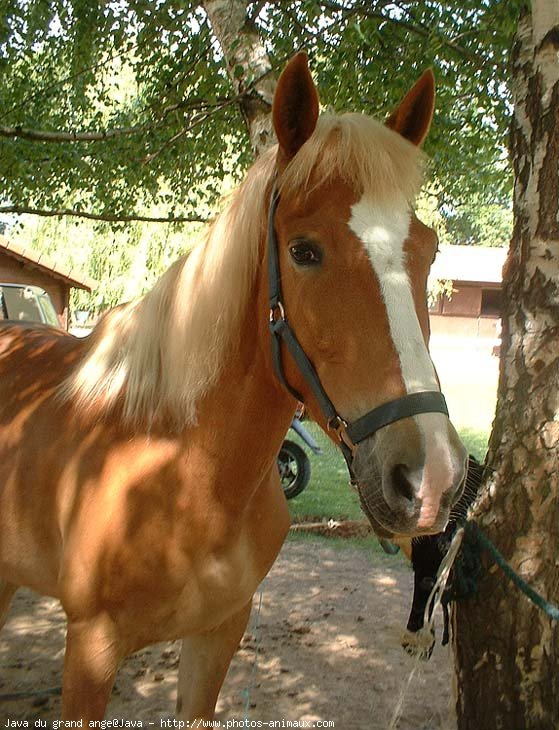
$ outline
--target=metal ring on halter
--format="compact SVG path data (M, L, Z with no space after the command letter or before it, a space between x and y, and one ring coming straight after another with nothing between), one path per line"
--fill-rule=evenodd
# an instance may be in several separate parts
M279 311L279 319L286 321L285 320L285 310L283 305L281 301L277 301L270 309L270 323L276 321L275 313Z
M343 440L342 433L346 431L348 425L346 421L337 414L328 419L327 424L327 430L335 432L340 442Z

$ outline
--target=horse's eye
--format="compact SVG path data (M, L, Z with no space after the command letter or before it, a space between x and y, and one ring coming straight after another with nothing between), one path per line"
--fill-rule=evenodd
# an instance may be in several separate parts
M318 245L313 242L305 240L298 240L291 245L289 249L290 254L295 263L301 266L313 266L321 263L323 256L322 251Z

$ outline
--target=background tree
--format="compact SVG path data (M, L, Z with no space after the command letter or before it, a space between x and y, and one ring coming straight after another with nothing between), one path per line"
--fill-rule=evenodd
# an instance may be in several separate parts
M239 108L249 136L253 155L257 156L264 150L276 141L271 118L271 111L276 79L264 42L259 33L255 20L247 12L247 3L242 0L204 0L203 7L211 24L212 30L221 49L234 90L239 96Z
M98 310L142 293L168 264L169 258L187 249L200 234L196 222L212 217L217 200L240 176L255 154L272 140L268 116L276 71L301 46L309 52L322 99L337 110L362 110L383 118L428 64L434 66L438 82L438 115L427 148L433 159L433 181L427 192L427 221L437 226L442 241L504 243L492 221L505 217L512 179L504 160L504 142L510 107L506 60L512 37L518 0L478 0L393 4L380 0L329 0L325 2L252 2L225 0L103 3L97 0L3 0L0 21L0 228L8 226L10 238L19 236L79 267L101 283L93 297L75 294L74 306ZM172 230L141 224L143 220L171 221ZM26 211L50 217L37 222Z
M554 0L532 0L531 12L525 7L520 21L513 56L514 117L510 142L515 174L514 207L514 231L504 279L503 342L497 411L487 460L492 469L474 517L517 572L548 600L559 606L559 106L559 4ZM484 555L484 569L477 596L456 607L455 644L458 686L458 726L460 730L550 730L559 726L559 626L526 599L497 571L492 571Z
M329 0L321 2L254 2L211 0L201 3L174 0L107 3L96 0L4 0L0 23L0 179L2 187L1 211L69 212L112 220L138 216L188 220L208 217L221 190L219 182L226 175L238 176L269 133L264 129L247 136L246 129L265 119L276 69L298 48L308 49L323 101L337 110L356 109L383 116L428 65L434 66L438 82L438 114L427 151L432 155L440 207L461 202L475 190L486 202L503 202L510 192L510 177L502 163L509 111L506 61L514 29L518 0L464 0L388 3L384 0Z
M469 198L458 206L447 207L441 219L438 232L441 243L464 245L479 245L495 247L503 246L508 244L511 236L513 215L512 206L487 201L476 192L472 192Z

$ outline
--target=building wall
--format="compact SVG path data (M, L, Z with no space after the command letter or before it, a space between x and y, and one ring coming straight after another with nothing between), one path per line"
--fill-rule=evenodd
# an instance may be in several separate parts
M430 310L431 333L435 336L453 336L465 338L479 338L496 339L500 331L500 286L490 283L485 284L464 282L457 282L453 283L453 292L450 299L445 296L441 297Z
M458 284L453 287L452 297L449 299L445 296L442 303L442 313L447 315L456 316L472 316L476 317L480 315L482 292L481 287L475 286L467 286L462 284Z
M500 317L494 317L444 316L431 313L430 316L431 336L452 336L464 338L479 338L496 339L500 331Z
M0 250L0 282L15 283L38 286L44 289L50 296L62 326L66 329L68 320L69 286L59 279L50 276L35 267L27 265Z

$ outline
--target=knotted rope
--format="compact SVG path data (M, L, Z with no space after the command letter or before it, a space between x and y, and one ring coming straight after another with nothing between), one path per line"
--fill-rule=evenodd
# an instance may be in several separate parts
M429 656L433 643L433 629L436 610L442 601L452 568L461 548L465 532L464 528L460 527L455 533L448 550L439 567L436 580L430 593L424 611L424 626L414 634L414 645L418 651L415 651L415 662L406 681L401 688L398 700L388 730L395 730L401 717L405 698L422 658Z
M467 559L463 561L464 566L474 564L476 560L479 566L481 550L485 549L494 563L498 565L504 573L527 597L535 605L546 613L552 620L559 621L559 608L548 601L527 584L525 580L514 570L491 541L474 522L460 519L459 523L465 532L467 538L464 545ZM465 590L464 596L472 594L476 589L477 576L479 569L475 575L465 573L457 561L457 580ZM451 595L449 600L459 600L460 596Z
M414 638L415 654L416 660L406 681L402 686L397 704L388 730L395 730L401 715L406 694L419 665L420 658L429 656L433 645L433 628L436 610L439 605L466 598L477 592L477 583L481 570L480 552L485 549L493 562L499 566L504 573L537 607L545 612L552 620L559 621L559 608L548 601L527 584L525 580L513 569L493 543L474 522L460 518L450 546L439 567L436 580L428 599L424 611L424 626L415 633ZM452 570L453 574L451 588L445 590Z

